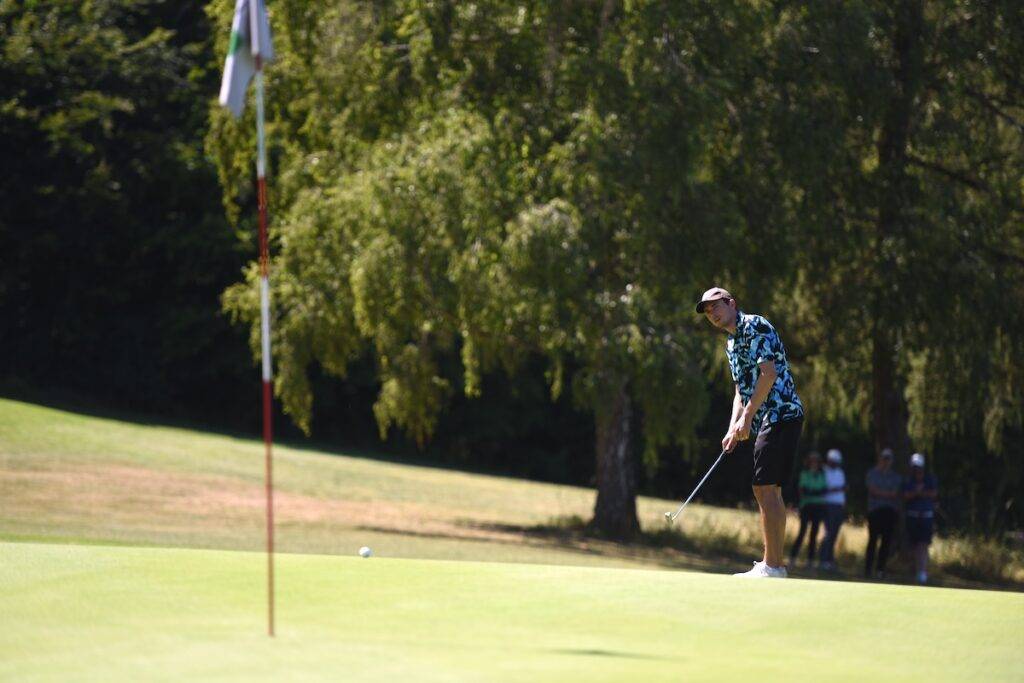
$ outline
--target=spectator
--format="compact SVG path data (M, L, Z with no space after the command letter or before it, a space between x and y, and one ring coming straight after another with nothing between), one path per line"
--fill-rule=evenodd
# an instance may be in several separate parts
M905 504L906 526L907 537L911 545L915 561L916 577L919 584L927 583L928 555L933 533L934 512L936 507L937 489L937 482L934 476L925 472L925 456L920 453L914 453L910 459L911 473L902 485L902 493Z
M868 493L868 528L869 534L865 557L865 578L871 578L876 571L879 578L883 578L898 517L898 508L901 497L901 477L892 469L893 451L889 448L884 448L879 455L876 465L866 474L866 482ZM877 547L877 566L875 565L876 555Z
M804 468L800 473L798 482L800 527L790 553L790 566L795 566L805 535L809 529L807 564L812 566L817 548L817 539L820 525L825 516L824 494L827 488L824 473L821 466L821 458L819 452L813 451L807 455Z
M833 571L837 568L834 552L834 547L841 527L845 519L845 498L846 486L845 475L841 467L842 463L842 453L837 449L831 449L827 452L825 475L826 482L825 503L825 520L826 534L821 546L819 568L824 570Z

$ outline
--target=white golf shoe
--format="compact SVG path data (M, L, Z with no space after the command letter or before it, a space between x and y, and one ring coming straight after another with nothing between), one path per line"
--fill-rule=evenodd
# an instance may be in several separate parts
M748 578L786 578L788 574L785 566L775 567L769 567L764 561L758 561L753 563L752 569L748 571L734 574L734 576Z

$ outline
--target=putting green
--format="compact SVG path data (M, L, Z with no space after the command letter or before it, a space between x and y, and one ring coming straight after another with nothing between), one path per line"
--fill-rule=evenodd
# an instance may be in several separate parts
M1024 674L1024 594L818 581L754 581L701 573L516 564L293 555L278 556L278 637L265 637L265 558L258 553L199 550L15 543L0 543L0 680L91 680L280 679L460 681L678 680L1020 680Z

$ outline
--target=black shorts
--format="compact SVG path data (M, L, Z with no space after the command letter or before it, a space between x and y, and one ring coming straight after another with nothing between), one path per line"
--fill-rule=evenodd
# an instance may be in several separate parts
M752 484L756 486L769 485L784 486L789 478L803 424L803 417L775 423L762 428L758 433L755 441L753 457L753 471Z
M908 515L906 519L905 528L908 540L913 544L930 544L932 540L934 524L933 523L933 518L924 518L912 517Z

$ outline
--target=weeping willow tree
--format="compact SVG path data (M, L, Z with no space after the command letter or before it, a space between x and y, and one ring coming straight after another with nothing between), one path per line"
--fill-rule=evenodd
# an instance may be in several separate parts
M689 444L709 401L701 366L703 339L692 336L692 300L718 266L705 244L727 245L743 221L709 165L728 117L727 93L738 86L726 67L745 64L745 44L756 39L757 16L744 4L723 3L712 11L699 3L386 2L341 4L278 0L271 8L280 59L270 74L273 157L276 165L273 280L276 390L290 416L308 430L313 397L308 374L314 364L341 378L358 355L373 353L381 388L373 409L382 435L397 427L425 443L454 392L479 395L482 373L500 370L512 378L527 358L544 357L552 396L568 390L595 418L597 491L592 527L611 538L629 538L638 530L634 445L642 442L645 461L652 464L665 446ZM246 199L247 185L232 180L249 162L236 153L249 129L215 113L208 146L220 161L229 211ZM244 281L225 292L224 307L258 334L255 264ZM462 374L445 373L442 360L460 357ZM225 17L228 0L217 0L212 9Z

